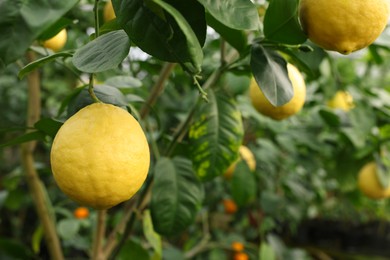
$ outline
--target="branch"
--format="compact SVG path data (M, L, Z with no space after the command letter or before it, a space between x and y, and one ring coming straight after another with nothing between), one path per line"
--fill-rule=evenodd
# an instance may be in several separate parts
M104 239L105 234L106 222L106 210L99 210L98 212L98 216L97 225L92 251L92 259L95 260L100 260L105 259L102 249L102 243Z
M23 166L25 170L28 185L32 195L38 216L43 226L46 243L52 259L60 260L64 259L59 239L56 230L54 220L52 219L48 208L43 185L35 168L35 164L33 154L36 144L35 140L31 142L25 143L21 146L21 157ZM29 74L27 78L28 82L28 100L27 123L27 127L31 128L39 119L41 111L40 86L39 70L35 70ZM35 60L35 55L30 51L27 55L28 62L31 62Z
M151 107L154 105L157 100L158 97L161 93L167 80L176 64L174 63L165 63L161 71L158 79L152 89L147 101L146 101L141 109L140 114L141 118L145 118L149 112Z

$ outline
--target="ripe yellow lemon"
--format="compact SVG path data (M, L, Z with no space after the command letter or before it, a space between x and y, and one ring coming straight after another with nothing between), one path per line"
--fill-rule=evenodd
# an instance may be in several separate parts
M54 178L60 189L72 199L83 205L99 209L107 209L131 198L140 188L146 179L150 162L150 154L147 140L139 123L126 111L113 105L100 103L95 103L80 110L66 121L59 130L54 139L51 151L51 165Z
M377 167L375 162L370 162L363 166L358 175L358 187L362 193L366 195L368 197L374 199L379 199L387 197L390 195L390 187L386 188L383 188L379 181L377 174Z
M103 17L105 22L115 19L116 17L111 0L110 0L108 1L107 1L104 7L103 12Z
M354 107L353 98L349 92L345 91L337 91L333 98L332 99L328 101L327 106L336 109L340 109L346 111L346 112L350 110Z
M264 95L257 84L254 78L252 78L250 86L250 95L251 101L256 110L264 115L277 120L281 120L286 118L299 112L302 108L304 104L306 96L306 86L303 78L300 72L294 65L288 64L287 67L288 71L288 75L293 87L294 95L292 99L287 103L281 106L276 107L271 104Z
M325 49L339 52L343 54L348 54L352 52L363 48L371 44L383 31L387 23L390 11L390 5L388 0L300 0L299 15L303 30L305 31L309 39L320 46Z
M43 46L47 48L51 49L56 52L57 51L61 50L65 45L67 40L67 32L65 28L53 37L43 42Z
M228 179L230 179L231 178L234 171L239 160L244 159L247 164L250 170L253 171L255 170L256 166L256 161L254 156L250 149L247 147L242 145L239 149L240 158L235 162L229 166L229 167L224 174L224 177Z

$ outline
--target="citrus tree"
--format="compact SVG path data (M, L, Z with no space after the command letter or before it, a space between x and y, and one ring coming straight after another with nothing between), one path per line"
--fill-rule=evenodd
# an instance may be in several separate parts
M308 259L333 252L297 249L300 245L288 242L287 234L298 234L305 220L324 219L365 222L378 219L387 220L389 191L390 79L387 75L390 40L386 28L390 7L388 1L284 0L259 1L241 0L114 0L110 1L96 0L30 0L22 1L0 0L0 69L1 127L0 256L5 259Z

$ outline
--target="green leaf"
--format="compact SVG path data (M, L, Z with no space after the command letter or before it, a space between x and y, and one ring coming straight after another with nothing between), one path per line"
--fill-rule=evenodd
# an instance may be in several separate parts
M0 147L12 146L15 145L31 141L45 141L45 139L46 135L41 131L32 131L34 132L29 132L15 138L14 138L3 144L0 144Z
M256 7L251 1L245 0L198 0L212 16L226 26L234 29L241 30L258 30L260 27L260 22L258 12Z
M241 53L242 52L246 49L247 45L247 37L245 32L241 30L232 29L232 28L226 26L222 23L220 22L208 13L206 13L206 17L208 25L209 25L218 33L232 46L239 52Z
M9 192L10 191L5 190L1 190L3 191L0 191L0 208L1 210L8 196ZM5 186L4 183L4 178L2 182L3 187Z
M145 237L150 244L154 250L154 260L162 259L162 244L161 237L155 232L152 221L151 216L150 210L145 210L143 214L143 229Z
M289 102L293 95L293 90L291 82L288 76L287 65L286 61L281 56L275 52L264 48L257 44L253 44L251 52L251 62L250 60L251 69L256 81L264 95L273 106L281 106Z
M34 126L35 128L40 131L53 138L55 138L54 137L63 123L50 118L43 118L34 124Z
M282 0L272 0L269 4L264 19L264 34L267 40L273 41L286 44L300 44L306 41L307 37L301 28L298 17L298 12L299 0L292 0L288 1Z
M151 206L151 212L154 228L159 234L167 236L177 234L187 228L194 220L197 212L200 208L204 195L202 185L196 177L191 163L188 159L180 157L176 157L172 159L162 158L157 161L155 168L155 177L152 191Z
M259 260L276 260L276 255L274 250L266 241L262 241L260 248L259 255Z
M119 23L126 32L131 40L140 48L147 53L161 60L180 63L187 70L192 74L196 74L200 72L200 68L203 58L203 53L201 47L204 41L206 32L206 25L204 17L204 8L195 0L189 0L185 1L186 8L183 8L183 1L172 0L168 1L153 0L146 2L142 0L113 0L113 6Z
M94 90L95 94L102 102L115 105L124 108L128 105L125 97L120 90L114 87L106 85L95 85ZM73 115L82 108L93 103L94 102L91 97L88 91L88 88L83 88L78 94L77 96L73 96L68 105L67 113L68 117Z
M123 88L137 88L142 86L142 83L140 79L134 78L130 76L114 76L116 77L111 77L104 82L107 85L122 89Z
M202 48L197 38L190 25L182 15L182 14L175 9L175 8L161 0L152 0L160 6L174 18L178 26L185 36L186 40L187 50L190 56L190 62L183 62L182 64L190 73L194 75L200 73L203 59L203 55Z
M76 219L72 219L63 219L58 222L57 226L57 230L60 237L65 240L69 240L75 237L78 232L80 228L80 222Z
M50 1L44 0L4 0L0 2L0 9L2 14L0 17L0 33L1 37L0 46L0 68L1 68L11 63L24 55L24 54L37 37L50 27L60 18L72 8L78 1L76 0L67 0L69 1L55 0Z
M74 55L68 52L58 52L60 53L55 53L51 55L43 57L44 58L39 59L28 64L19 71L18 77L21 79L29 73L34 70L40 67L49 62L53 61L58 58L63 57L61 58L71 57Z
M38 254L40 252L40 248L41 242L43 238L43 229L42 225L39 225L35 230L32 237L31 242L31 247L34 253Z
M269 191L263 191L261 194L261 198L260 200L261 206L263 210L266 214L274 214L278 212L280 208L284 207L284 202L283 198Z
M29 248L19 241L15 240L11 238L7 237L8 238L0 238L0 258L3 259L34 259L34 255L29 249Z
M78 49L75 53L73 57L73 63L77 69L84 72L93 73L101 72L107 70L116 68L127 56L129 52L130 46L130 42L126 34L123 30L118 30L107 33L89 42L85 45Z
M121 260L135 259L140 260L149 260L150 258L147 250L142 247L139 243L131 239L131 240L126 241L126 242L121 249L116 259Z
M253 174L244 160L240 160L237 164L232 176L232 184L231 188L232 196L237 205L241 207L247 205L255 199L257 190L256 180L254 174Z
M202 102L198 107L193 119L193 123L190 128L189 132L191 156L197 176L204 181L210 180L223 174L230 165L237 159L239 146L241 145L244 133L240 110L239 110L235 101L222 92L216 93L210 90L208 94L209 103Z
M319 112L319 114L321 117L325 122L325 123L331 127L336 127L340 126L341 122L340 117L335 113L332 110L328 109L321 109Z

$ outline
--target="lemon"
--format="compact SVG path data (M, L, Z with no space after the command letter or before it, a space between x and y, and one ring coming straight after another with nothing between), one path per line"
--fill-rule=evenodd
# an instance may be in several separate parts
M336 109L340 109L346 111L346 112L350 110L354 107L353 101L353 97L351 96L349 92L345 91L337 91L333 98L332 99L328 101L327 105L332 108Z
M58 51L62 49L65 45L67 40L67 32L65 28L53 37L43 42L43 46L47 48L51 49L54 51Z
M348 54L352 52L363 48L371 44L383 31L387 23L390 10L389 0L300 0L299 15L303 30L305 31L309 39L318 45L325 49L339 52L343 54Z
M297 68L291 64L288 64L287 67L288 71L288 75L293 87L294 95L291 100L287 103L281 106L276 107L271 104L264 95L257 84L254 78L252 78L250 86L250 95L251 101L253 105L258 111L264 115L277 120L281 120L286 118L299 112L302 108L304 104L306 96L306 86L303 78L301 74Z
M103 17L105 22L115 19L116 17L111 0L110 0L108 1L107 1L104 7L103 12Z
M247 164L250 170L253 171L255 170L256 166L256 161L254 156L250 149L247 147L242 145L239 149L240 158L235 162L229 166L229 167L224 174L224 177L228 179L230 179L231 178L234 171L239 160L244 159Z
M379 199L387 197L390 195L390 187L386 188L383 188L380 183L377 174L377 167L375 162L370 162L363 166L358 175L358 187L362 193L366 195L368 197L374 199Z
M54 178L60 189L72 199L83 205L99 209L107 209L131 198L140 188L146 179L150 162L150 153L146 137L139 123L126 111L113 105L100 103L95 103L80 110L66 121L59 130L54 139L51 151L51 165Z

